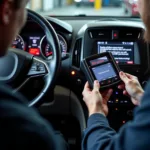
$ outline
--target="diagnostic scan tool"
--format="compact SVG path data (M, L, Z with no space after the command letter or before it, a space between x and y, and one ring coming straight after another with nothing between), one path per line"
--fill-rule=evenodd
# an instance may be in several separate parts
M101 86L101 89L109 88L118 84L121 82L119 75L120 70L113 57L111 53L109 52L105 52L107 53L103 53L95 55L92 56L84 59L83 62L83 66L84 72L86 76L87 80L88 80L91 87L92 88L93 88L93 84L95 80L98 80Z

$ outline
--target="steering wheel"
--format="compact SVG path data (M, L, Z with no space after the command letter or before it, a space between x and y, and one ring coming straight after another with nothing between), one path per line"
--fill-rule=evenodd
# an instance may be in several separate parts
M52 46L53 55L52 59L48 60L45 58L46 59L41 59L21 50L15 49L10 48L7 55L1 58L0 59L0 82L10 85L12 86L10 87L14 87L14 85L19 85L13 89L14 93L19 91L25 86L27 82L33 78L37 77L41 77L44 78L44 84L45 84L41 92L32 100L27 104L30 106L34 106L38 105L41 101L42 98L48 89L50 89L54 87L56 78L59 70L60 69L61 59L61 51L59 41L57 35L55 31L51 25L45 18L33 11L29 10L28 11L28 18L29 18L35 22L40 25L40 26L44 31L46 35L48 43Z

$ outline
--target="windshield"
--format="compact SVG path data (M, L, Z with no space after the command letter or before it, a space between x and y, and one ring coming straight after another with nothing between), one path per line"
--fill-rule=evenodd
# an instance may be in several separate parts
M137 0L30 0L30 1L27 7L43 15L56 16L132 16L136 17L140 15L139 14L137 4Z

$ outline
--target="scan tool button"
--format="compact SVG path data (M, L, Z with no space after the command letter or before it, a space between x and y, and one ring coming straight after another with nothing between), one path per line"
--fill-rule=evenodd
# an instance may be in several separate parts
M119 78L120 77L115 77L114 79L116 82Z
M107 84L111 84L112 83L112 79L108 79L107 82Z
M101 81L100 84L102 86L104 86L106 83L106 81Z
M115 82L119 80L119 78L118 77L114 77L112 80L112 82Z

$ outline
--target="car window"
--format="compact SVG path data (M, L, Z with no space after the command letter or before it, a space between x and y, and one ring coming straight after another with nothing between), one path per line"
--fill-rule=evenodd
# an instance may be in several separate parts
M56 16L125 16L129 17L130 16L134 17L138 17L139 15L137 3L137 0L30 0L30 1L27 7L43 15Z

